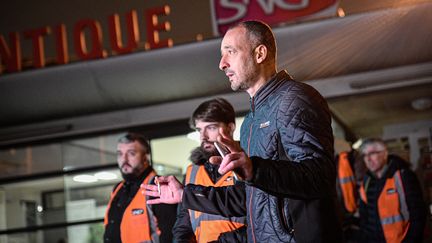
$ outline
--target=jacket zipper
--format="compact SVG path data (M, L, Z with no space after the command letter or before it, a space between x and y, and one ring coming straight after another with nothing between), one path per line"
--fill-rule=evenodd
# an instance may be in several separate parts
M251 193L249 203L249 216L251 229L253 242L256 243L256 238L254 232L253 214L252 209L252 201L254 192L254 188L252 186L251 189ZM253 121L249 126L249 132L247 148L247 155L250 156L250 145L252 133L252 131ZM254 97L252 97L251 102L251 110L252 118L254 118L255 107L254 102Z
M247 155L250 156L250 145L252 133L252 129L253 123L252 121L249 126L249 133L247 147ZM253 120L254 118L255 106L254 101L254 97L252 97L251 100L251 114Z
M251 229L253 242L255 243L256 241L254 231L253 215L252 208L252 200L254 192L254 188L252 186L251 189L251 193L249 203L249 214ZM252 122L249 127L248 147L247 150L248 148L247 154L248 152L248 156L250 156L250 144L252 132L252 128L253 124Z
M281 212L283 224L285 228L286 230L287 228L288 233L291 234L294 232L294 229L290 227L288 222L287 221L288 218L285 212L284 207L285 206L283 198L280 200L280 204L279 207Z
M252 208L252 200L254 192L254 188L252 186L251 189L251 193L249 201L249 216L251 229L253 242L256 243L256 239L254 231L253 215Z

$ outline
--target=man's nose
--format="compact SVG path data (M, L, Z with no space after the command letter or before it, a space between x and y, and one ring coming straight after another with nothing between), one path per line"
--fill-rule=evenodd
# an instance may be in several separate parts
M206 129L204 129L200 131L200 140L202 141L206 139L207 139L207 134L205 130Z
M127 160L127 154L123 154L118 156L118 160L121 162L126 162Z
M363 160L364 158L364 162L368 163L369 161L370 163L371 159L370 155L366 155L368 156L364 156Z
M222 56L219 64L219 69L223 71L227 68L229 67L229 65L226 61L224 56Z

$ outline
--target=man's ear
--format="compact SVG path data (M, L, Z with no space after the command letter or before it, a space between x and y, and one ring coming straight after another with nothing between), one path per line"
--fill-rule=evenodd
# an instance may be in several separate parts
M263 63L267 56L268 52L267 47L265 45L261 44L255 48L255 59L258 64Z
M150 163L151 157L152 156L148 153L146 154L145 155L147 161L146 162L147 165L150 165L151 161Z
M387 149L385 149L384 152L384 158L387 160L388 160L388 154L389 154ZM387 161L387 162L388 162L389 161Z
M229 122L228 127L230 131L229 132L232 137L234 132L234 131L236 127L235 123L230 123Z

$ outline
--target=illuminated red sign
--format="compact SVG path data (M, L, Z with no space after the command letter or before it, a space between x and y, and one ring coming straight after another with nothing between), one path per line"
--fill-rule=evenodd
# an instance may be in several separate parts
M215 35L221 35L225 33L229 26L244 20L261 20L272 26L282 23L284 23L312 15L326 16L334 15L339 1L337 0L212 0L213 28Z
M106 19L108 26L108 33L102 33L101 23L100 20L90 19L80 19L68 30L64 24L49 26L27 30L21 33L17 32L11 32L6 36L0 35L0 60L4 67L4 71L0 65L0 75L3 71L9 72L17 72L22 70L22 57L21 45L23 41L30 41L32 44L33 55L32 62L34 68L41 68L46 65L45 50L45 46L46 38L53 38L55 45L55 49L56 57L50 57L55 59L55 64L65 64L70 62L69 53L68 42L72 41L74 55L80 60L88 60L107 57L109 55L123 54L132 52L138 50L140 25L139 27L136 9L125 13L126 28L122 29L119 20L120 16L116 13L111 15ZM140 28L145 30L147 39L144 46L145 49L153 49L172 46L173 42L172 39L160 39L159 32L164 31L169 31L171 27L169 21L161 22L158 17L162 15L169 15L171 9L167 6L163 6L144 10L145 26ZM67 31L72 31L73 35L73 39L69 41L66 37ZM109 38L110 46L103 46L103 38ZM124 42L122 36L126 37L127 41Z

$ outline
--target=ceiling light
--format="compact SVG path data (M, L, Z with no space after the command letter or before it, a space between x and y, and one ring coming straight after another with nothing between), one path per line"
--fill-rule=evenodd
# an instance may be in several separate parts
M40 205L38 205L37 208L37 212L41 213L42 211L43 213L43 207Z
M73 181L77 182L86 183L92 183L97 181L98 180L95 176L91 175L81 174L83 175L78 175L73 177Z
M411 104L412 108L418 111L421 111L426 110L432 107L432 99L429 97L420 97L422 98L418 98L412 101Z
M358 139L352 146L353 149L358 150L363 142L363 139Z
M159 171L164 171L165 170L165 166L163 165L158 164L158 166L157 164L155 169Z
M102 180L113 180L118 178L117 175L111 172L101 171L103 172L99 172L94 174L95 178Z
M345 17L345 13L343 9L342 8L338 8L337 11L337 15L340 17Z

